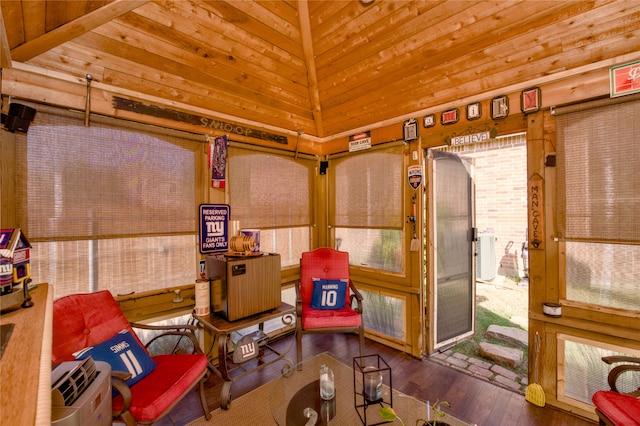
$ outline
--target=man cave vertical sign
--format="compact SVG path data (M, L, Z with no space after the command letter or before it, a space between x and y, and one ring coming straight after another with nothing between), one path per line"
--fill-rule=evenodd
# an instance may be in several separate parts
M528 233L529 249L544 249L545 234L544 231L544 193L543 189L544 185L544 181L542 177L536 173L528 180L528 201L529 205L528 212Z
M228 235L228 226L230 215L230 206L225 204L201 204L199 209L200 217L200 252L203 254L224 251L228 251L229 246Z

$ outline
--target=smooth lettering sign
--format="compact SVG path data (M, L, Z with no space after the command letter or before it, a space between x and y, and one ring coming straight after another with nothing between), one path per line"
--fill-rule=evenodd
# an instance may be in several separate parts
M349 141L349 152L351 152L369 149L371 148L371 135L369 131L367 131L350 136Z
M228 231L228 226L230 214L230 206L225 204L201 204L200 209L200 252L203 254L224 251L228 251L229 246Z

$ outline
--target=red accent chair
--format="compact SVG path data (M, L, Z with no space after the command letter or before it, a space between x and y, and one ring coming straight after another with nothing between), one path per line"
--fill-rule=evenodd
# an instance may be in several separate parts
M302 361L302 334L317 333L356 333L359 337L359 344L360 356L364 356L364 328L362 318L362 297L349 278L349 253L325 247L321 247L309 252L302 253L300 264L301 279L296 282L296 326L297 362L299 366ZM314 286L313 278L339 280L348 279L344 306L338 309L330 310L315 309L311 307Z
M607 364L618 363L625 363L616 366L608 373L608 381L611 391L600 390L593 395L592 400L596 408L596 412L599 417L599 424L610 426L640 426L640 388L634 391L626 393L619 391L616 383L621 374L631 371L634 372L640 372L640 358L624 356L612 356L602 358Z
M70 295L56 300L53 305L53 335L52 362L56 364L66 361L74 361L74 353L82 349L96 345L109 339L122 330L127 328L148 354L148 346L162 337L169 335L187 337L192 342L195 353L158 355L150 357L157 364L150 373L129 388L124 381L131 377L128 372L112 371L112 387L119 392L113 398L113 418L123 420L127 425L150 424L167 414L185 395L198 385L202 407L207 421L211 416L204 392L204 383L209 376L207 357L201 351L194 333L195 325L158 326L130 323L123 314L117 303L109 291L105 290L93 293ZM164 331L144 346L134 332L132 327Z

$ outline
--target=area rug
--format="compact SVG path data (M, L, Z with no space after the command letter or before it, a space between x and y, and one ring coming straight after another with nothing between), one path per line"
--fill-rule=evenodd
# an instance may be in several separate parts
M192 422L188 426L209 426L214 425L219 426L232 425L236 425L240 426L245 425L259 426L266 425L278 425L272 418L269 403L271 383L267 383L252 391L236 398L232 398L231 404L228 410L217 409L211 412L212 416L209 422L203 417Z
M272 416L270 404L271 393L274 383L273 381L261 386L250 392L232 399L229 410L216 409L212 412L212 419L208 423L204 417L192 422L187 426L231 425L235 426L252 425L250 426L277 425ZM356 426L362 423L354 407L354 401L352 396L341 397L338 402L339 410L342 414L329 422L330 425ZM393 406L403 412L409 412L426 413L427 407L425 403L414 398L393 390ZM336 380L346 380L343 384L353 386L353 372L352 368L342 363L333 363ZM452 426L468 426L469 424L461 421L448 414L443 418L438 418L438 423L445 422ZM317 355L313 361L322 362L323 358L332 356L326 353ZM415 425L415 418L413 419L402 419L408 425ZM391 424L399 425L401 423L397 420Z

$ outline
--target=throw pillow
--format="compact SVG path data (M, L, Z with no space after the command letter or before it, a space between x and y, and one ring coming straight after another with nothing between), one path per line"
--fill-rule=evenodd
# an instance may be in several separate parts
M131 378L125 382L130 387L147 375L155 368L156 364L137 340L127 329L125 329L115 334L112 338L94 346L85 348L73 354L77 360L82 360L90 356L95 360L107 362L111 365L112 370L130 372Z
M345 304L346 292L348 283L347 279L336 280L312 278L314 284L311 305L313 309L335 310L344 308Z

